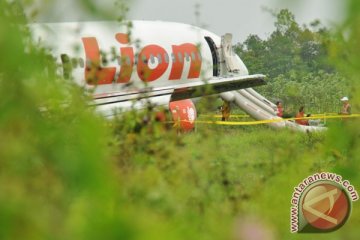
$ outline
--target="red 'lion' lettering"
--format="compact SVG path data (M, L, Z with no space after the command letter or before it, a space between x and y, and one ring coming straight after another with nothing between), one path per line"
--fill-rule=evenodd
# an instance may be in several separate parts
M82 39L85 51L86 56L86 60L85 79L87 83L91 85L98 84L100 85L105 84L111 84L115 76L116 71L116 67L101 67L100 60L100 53L98 43L95 37L84 37Z
M137 70L139 78L144 81L147 82L153 81L159 78L164 74L168 67L169 63L164 61L159 60L156 56L160 55L164 56L166 53L165 49L157 45L149 45L145 47L144 47L139 54L138 59ZM153 69L149 67L149 65L150 61L155 61L153 63L158 65ZM157 62L156 64L155 62L156 60Z
M98 84L99 85L112 84L115 78L117 67L102 67L99 47L97 39L94 37L84 37L82 40L85 52L86 58L85 79L87 84L92 85ZM147 82L155 81L165 74L169 66L169 61L165 59L168 54L164 48L160 46L152 44L144 47L139 54L137 64L137 70L138 76L142 81ZM172 45L173 54L175 58L172 64L169 80L180 80L184 69L185 60L191 62L187 79L199 78L202 61L197 46L190 43L185 43L180 45ZM135 63L134 48L128 45L129 43L128 35L123 33L115 33L115 39L121 44L126 44L129 46L121 47L119 61L121 67L115 83L126 83L131 80L133 69Z
M121 55L120 58L121 66L119 75L117 81L117 83L125 83L130 81L132 73L132 71L134 63L134 55L133 48L131 47L120 48Z
M198 48L194 44L187 43L180 45L173 45L172 47L175 58L179 57L180 55L182 59L186 53L187 54L191 60L191 64L188 76L189 79L193 78L197 78L200 76L201 64L201 59L198 58L198 56L193 57L194 53L198 53ZM184 60L183 58L181 62L178 58L178 61L173 62L173 63L169 80L176 80L180 79L183 71L184 65Z
M120 48L120 53L121 55L119 60L121 66L119 75L117 79L117 83L126 83L130 81L132 75L132 71L134 63L134 52L132 47L122 47L124 48ZM122 44L128 44L129 42L128 35L123 33L118 33L114 36L118 42Z

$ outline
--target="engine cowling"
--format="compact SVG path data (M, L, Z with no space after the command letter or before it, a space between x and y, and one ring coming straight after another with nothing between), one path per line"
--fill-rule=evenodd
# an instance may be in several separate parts
M184 132L188 132L194 130L195 128L195 123L197 116L197 114L195 106L191 99L184 99L186 100L172 101L169 104L169 108L172 115L172 119L174 123L175 128L180 129Z

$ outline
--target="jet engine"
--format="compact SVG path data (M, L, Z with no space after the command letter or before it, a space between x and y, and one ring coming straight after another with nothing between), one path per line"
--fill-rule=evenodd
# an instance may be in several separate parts
M169 104L169 108L172 116L172 120L174 123L174 127L183 132L189 132L195 129L195 123L197 116L197 114L195 106L191 99L184 99L186 100L171 101Z

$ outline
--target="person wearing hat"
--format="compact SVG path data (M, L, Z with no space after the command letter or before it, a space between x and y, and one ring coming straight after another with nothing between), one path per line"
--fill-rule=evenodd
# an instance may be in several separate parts
M350 115L351 113L351 105L350 105L348 97L344 96L344 97L340 99L343 103L343 106L340 113L342 115Z

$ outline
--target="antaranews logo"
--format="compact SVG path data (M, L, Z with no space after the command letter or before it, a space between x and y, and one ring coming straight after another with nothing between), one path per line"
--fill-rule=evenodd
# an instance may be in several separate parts
M359 197L358 193L348 180L343 180L342 176L334 173L329 173L324 172L320 173L316 173L304 179L298 186L294 188L294 192L291 199L290 222L290 231L293 233L318 233L331 232L337 230L345 224L350 215L353 201L357 201Z

